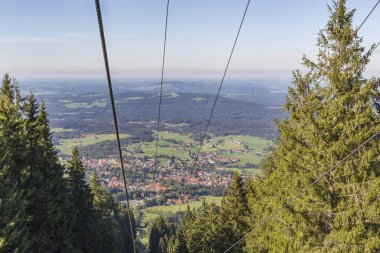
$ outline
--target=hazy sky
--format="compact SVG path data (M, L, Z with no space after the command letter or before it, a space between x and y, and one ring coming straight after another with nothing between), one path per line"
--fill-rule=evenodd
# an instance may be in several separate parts
M94 0L2 0L0 19L0 72L8 72L18 78L95 78L104 77L103 62L99 40ZM289 79L293 69L300 68L301 56L306 53L311 59L315 57L317 32L325 25L328 15L326 6L331 1L321 0L252 0L227 78L280 78ZM206 77L220 79L247 0L171 0L168 31L166 78L170 79ZM166 0L101 0L112 74L117 78L160 78L160 73L165 16ZM359 36L364 36L364 46L380 40L378 25L380 21L380 5L360 32ZM377 0L348 0L348 7L358 9L353 23L359 25ZM380 48L375 53L368 69L369 74L380 76Z

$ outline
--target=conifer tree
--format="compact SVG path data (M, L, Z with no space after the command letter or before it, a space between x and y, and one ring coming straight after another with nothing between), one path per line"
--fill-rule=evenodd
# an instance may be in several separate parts
M20 116L21 105L16 98L15 102L15 82L10 77L6 73L3 79L0 96L1 97L0 102L0 126L1 136L4 146L4 155L2 158L2 167L8 165L12 180L22 183L25 178L22 174L25 174L25 164L23 160L24 156L25 141L23 137L22 126L23 121Z
M152 253L162 253L166 252L168 242L169 238L173 233L173 228L168 223L165 219L164 217L160 216L153 223L150 231L149 240L149 252Z
M248 223L249 211L247 199L247 194L242 177L237 173L235 173L229 186L227 190L226 196L223 197L221 204L221 209L219 217L219 223L220 229L219 236L220 240L216 242L220 247L221 251L227 248L235 242L242 238L248 230ZM241 252L244 247L243 243L235 247L232 252Z
M30 228L30 249L34 252L50 252L54 251L55 247L54 243L48 232L49 221L52 219L51 214L48 212L53 209L53 203L50 197L49 184L45 170L48 169L42 161L43 156L38 142L37 122L38 108L39 106L33 94L30 94L27 99L24 108L26 119L24 123L24 129L26 144L25 161L28 174L25 185L25 191L27 195L27 207L26 212L28 216L28 225Z
M67 184L64 178L64 167L59 162L55 148L52 141L51 132L49 127L48 114L47 114L44 101L42 100L36 120L36 127L38 147L39 166L41 166L45 181L46 190L48 194L48 202L51 207L49 211L49 215L45 217L48 224L47 229L47 233L52 241L55 251L62 252L70 252L72 251L70 239L70 225L68 213L70 212L70 207L68 189Z
M167 252L170 253L175 253L179 252L183 253L187 253L189 252L187 248L186 241L186 240L182 231L177 231L177 233L170 238L169 237L169 242L167 248Z
M23 197L22 191L18 188L19 184L15 184L15 182L10 180L9 173L9 166L3 164L0 171L0 253L17 252L28 252L28 244L29 230L26 224L26 219L25 208L26 202ZM4 148L2 144L0 144L0 157L4 152Z
M5 74L0 91L0 253L49 252L63 253L68 252L131 252L131 240L128 217L125 208L113 200L111 196L101 189L99 181L94 177L91 181L91 189L86 185L84 167L80 160L78 150L74 148L73 157L67 170L67 179L64 178L64 168L59 162L57 154L52 141L47 114L44 101L40 106L32 93L25 99L21 98L17 82Z
M72 229L71 234L72 243L75 250L78 250L84 252L93 252L94 246L93 248L91 225L93 221L93 211L90 190L85 180L84 167L80 159L78 149L74 148L72 153L72 157L69 163L67 179L69 191L70 201L72 204L72 212L70 216Z
M177 252L185 252L183 253L191 252L189 242L193 228L193 223L195 219L195 215L193 211L191 210L189 204L180 222L180 224L174 236L172 236L170 243L168 252L172 253Z
M219 247L218 243L220 238L219 235L220 231L220 227L218 223L219 213L217 212L215 203L208 204L204 199L200 208L194 220L193 224L190 228L186 233L187 248L192 253L195 249L197 253L198 252L209 252L213 253L219 252Z
M94 221L92 225L91 223L92 228L93 236L92 240L97 252L103 252L107 251L111 252L115 252L117 247L116 238L116 225L114 222L113 218L114 213L113 213L111 197L106 194L101 187L101 185L95 173L92 173L90 180L90 188L92 200L92 205L94 209Z
M374 47L370 48L369 54L364 54L364 49L352 23L354 12L346 9L344 0L334 1L329 9L330 17L325 29L321 30L318 40L319 53L316 63L304 57L303 64L309 69L305 75L298 71L294 72L294 87L289 89L285 108L289 113L289 117L282 122L278 122L279 138L277 147L265 165L267 174L264 180L253 183L253 189L250 199L253 220L258 222L288 201L321 174L336 164L355 148L380 129L379 110L377 103L379 95L379 79L366 80L362 75ZM247 240L247 251L252 252L284 251L295 252L375 252L380 250L378 213L374 209L380 204L375 190L379 185L380 172L378 140L370 143L307 191L301 198L290 205L273 219L257 229ZM317 81L324 77L325 85L319 85ZM252 228L258 223L252 222Z
M136 237L134 227L132 232L130 228L130 227L128 211L127 208L120 203L112 199L112 206L114 214L114 218L117 229L116 234L116 240L118 243L118 247L120 250L120 252L133 252L132 233L134 234L134 238ZM135 224L134 219L133 213L131 213L132 215L132 220L133 218L132 224Z
M25 169L25 165L22 160L23 154L23 141L21 132L22 128L21 118L19 115L20 106L15 99L15 82L11 80L8 74L4 75L0 92L0 252L29 252L28 242L29 234L29 229L26 224L27 218L25 211L26 207L26 200L23 188Z

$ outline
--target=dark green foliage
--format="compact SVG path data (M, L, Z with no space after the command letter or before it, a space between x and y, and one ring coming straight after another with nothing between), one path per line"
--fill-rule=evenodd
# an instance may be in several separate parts
M0 253L18 252L16 253L36 252L56 253L75 252L132 252L131 241L128 216L124 208L101 189L100 185L95 176L91 183L91 189L86 183L84 169L77 150L73 150L73 156L67 169L67 175L64 175L65 168L60 164L52 140L45 105L43 100L39 106L35 97L31 94L22 100L17 83L6 74L3 80L1 88L0 98Z
M89 187L86 183L85 178L84 168L79 156L78 148L74 148L71 159L69 163L67 181L69 190L70 202L72 205L70 217L71 217L71 223L72 231L71 236L74 248L83 252L89 252L93 249L92 246L92 233L91 226L93 219L93 214L92 201Z
M313 62L305 57L303 62L309 71L304 75L299 71L294 72L294 88L290 88L285 108L289 113L289 118L277 124L280 133L277 147L265 164L266 176L264 180L255 182L251 194L252 228L261 220L285 203L325 171L337 163L377 131L380 125L378 101L379 95L379 79L365 79L362 74L369 60L361 44L362 39L358 37L352 25L353 11L346 11L344 0L333 1L330 11L330 18L325 29L320 32L318 40L319 52L317 62ZM249 252L375 252L380 250L379 212L374 210L379 204L378 194L376 190L380 183L379 148L377 139L367 145L331 173L317 183L300 198L271 220L251 234L247 241L247 248ZM325 75L326 85L318 85L318 80Z
M248 231L249 226L248 222L248 218L250 214L247 201L247 192L243 180L239 174L235 173L226 194L222 201L220 214L219 221L220 230L219 234L221 239L218 243L221 250L225 249L244 236ZM244 242L233 249L232 252L241 252L244 246Z
M150 233L149 238L149 252L152 253L163 253L167 252L167 249L169 241L170 235L171 237L174 232L174 227L161 216L160 216L153 222Z
M132 234L133 232L133 234L136 239L136 236L135 227L132 228L133 230L131 234L131 232L129 218L128 211L126 207L122 205L118 202L114 200L112 200L112 204L111 206L113 210L114 214L114 220L113 222L115 226L116 230L116 237L115 237L118 244L118 248L120 249L120 252L133 252ZM133 213L131 213L132 215L132 224L135 224Z
M244 239L228 252L380 252L380 193L380 155L379 136L368 143L333 171L314 184L295 201L288 205L277 214L276 211L322 174L335 165L374 134L380 130L379 78L366 79L362 76L374 47L372 46L367 54L361 45L362 39L357 36L356 29L351 26L354 12L346 9L344 0L334 1L329 9L330 17L326 27L319 34L318 43L319 51L316 63L304 57L303 64L308 70L305 75L298 71L294 72L294 87L289 88L285 109L289 113L289 117L282 121L278 121L279 137L273 151L266 157L261 166L265 174L265 178L256 178L245 186L236 174L224 198L219 212L211 205L204 204L201 209L193 213L188 210L176 232L169 240L168 250L175 252L182 244L187 244L187 251L204 252L223 252L233 244L246 235ZM317 83L324 76L324 85Z
M209 204L204 201L198 211L193 211L188 207L182 216L179 226L175 229L171 228L171 224L168 224L162 216L156 220L151 229L149 244L150 252L167 252L171 253L180 252L209 252L214 253L221 252L243 236L248 229L249 210L248 205L246 187L240 175L235 174L224 198L223 198L221 207L217 208L214 203ZM235 248L233 252L241 252L245 244Z
M22 158L24 150L22 131L22 120L19 114L20 108L19 101L15 99L16 90L18 91L15 81L10 79L7 73L3 79L0 96L0 252L29 252L29 229L26 225L27 218L26 211L26 207L27 203L23 187L25 179L26 167Z
M98 178L97 178L96 174L92 174L90 180L90 187L92 198L92 204L94 209L92 225L92 231L95 232L92 238L94 246L98 252L133 252L132 238L129 223L129 219L127 210L114 200L111 195L105 192L102 188Z

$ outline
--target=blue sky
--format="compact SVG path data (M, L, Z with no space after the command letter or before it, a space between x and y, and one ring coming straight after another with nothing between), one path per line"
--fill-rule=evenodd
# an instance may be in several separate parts
M7 72L18 78L104 78L103 62L101 52L94 4L93 0L2 0L1 4L0 25L0 72ZM326 6L331 1L299 0L282 1L278 0L252 0L227 78L241 78L248 79L269 78L290 79L292 70L300 67L301 58L304 53L311 58L315 57L317 32L325 25L328 15ZM220 79L247 0L171 0L168 29L166 79L203 78ZM110 61L111 70L115 78L133 78L158 79L160 75L166 0L101 0ZM380 22L380 5L360 32L366 46L380 40L377 26ZM348 0L348 7L358 9L353 23L359 25L377 0L354 1ZM377 50L368 68L368 75L380 75L380 49Z

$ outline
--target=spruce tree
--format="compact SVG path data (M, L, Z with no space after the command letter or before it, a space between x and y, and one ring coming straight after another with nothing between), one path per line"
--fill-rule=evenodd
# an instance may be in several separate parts
M165 219L165 218L161 216L154 220L154 221L151 228L149 238L149 252L154 253L163 253L167 251L167 244L168 246L170 236L174 233L173 229L170 225Z
M117 224L114 223L114 219L113 204L111 197L102 189L100 182L95 173L92 173L90 180L90 188L92 200L92 204L94 211L93 224L91 224L91 229L93 233L93 243L95 247L97 252L115 252L117 248L116 236L117 230Z
M27 99L24 108L26 119L24 123L24 129L26 144L25 162L28 170L28 174L25 186L25 191L27 195L27 207L26 211L28 216L28 225L30 228L30 249L34 252L50 252L54 251L55 247L54 243L48 232L49 221L51 220L50 210L53 210L52 202L50 197L49 184L45 170L49 168L44 166L42 160L43 156L40 151L38 140L37 124L38 104L33 94L30 94Z
M78 149L74 148L72 153L72 157L69 163L67 177L69 192L69 199L72 204L70 217L72 230L71 233L71 239L74 250L78 250L84 252L93 252L94 247L93 246L91 226L93 219L93 211L90 190L85 180L85 176L84 167L80 159Z
M133 248L132 239L131 232L129 224L129 218L126 207L124 206L119 202L111 198L111 207L113 211L113 222L115 229L115 238L117 246L119 250L119 252L133 252ZM132 233L136 233L133 229ZM131 223L134 224L134 221Z
M169 238L169 242L167 248L167 252L170 253L175 253L179 252L183 253L187 253L189 252L187 248L186 241L186 240L182 231L178 231L176 234Z
M4 75L0 92L0 252L29 252L29 247L28 243L29 237L29 229L27 226L26 203L26 198L23 189L23 185L25 181L25 165L22 160L24 152L23 147L22 124L22 120L20 116L20 105L15 97L17 92L15 81L12 81L8 74Z
M9 166L5 165L1 167L0 174L0 253L17 252L28 252L29 250L28 243L29 229L26 225L26 217L25 210L26 202L19 188L19 184L15 184L15 182L10 180ZM0 143L0 155L3 155L4 149L3 145Z
M21 107L18 99L14 99L17 94L15 90L16 84L9 76L7 73L3 78L0 96L0 124L1 138L4 145L4 156L2 156L2 167L8 165L12 180L16 180L16 182L22 183L25 179L25 164L24 160L25 146L25 142L22 129L23 120L20 115Z
M214 253L219 252L219 247L218 243L220 238L219 235L220 231L220 227L218 223L219 213L217 212L215 203L208 204L204 199L200 208L196 215L192 225L186 232L186 237L187 247L190 252L205 252Z
M333 166L377 131L380 126L378 101L379 93L379 79L364 79L363 74L373 48L366 55L352 22L354 12L346 9L344 0L334 1L329 9L330 17L325 29L321 30L318 40L319 53L316 63L304 57L303 64L309 69L305 75L298 71L294 72L294 87L290 88L285 108L289 115L287 119L278 122L279 134L278 145L270 158L265 165L267 174L264 180L254 182L250 198L250 207L252 211L252 227L279 208L306 187L321 174ZM375 189L380 185L379 177L380 173L378 139L362 148L335 170L310 188L301 198L288 206L273 219L256 229L247 240L247 251L254 252L375 252L380 250L379 213L374 210L379 203ZM324 86L317 83L323 76Z
M54 246L54 251L63 252L70 252L72 251L70 239L70 225L68 213L70 212L70 207L67 183L64 178L64 167L59 162L55 148L52 141L51 132L49 127L48 114L47 114L44 101L42 100L36 120L36 127L38 147L39 166L40 166L44 176L46 189L48 196L47 203L48 201L50 207L47 215L45 218L48 224L46 229L50 239L51 239Z
M247 199L247 193L244 185L243 178L237 173L235 173L224 197L223 198L221 204L221 209L220 213L219 220L220 231L218 236L220 240L216 243L220 246L221 251L227 248L235 242L242 238L248 230L248 223L249 211ZM233 248L232 252L241 252L244 247L244 243L242 243Z

